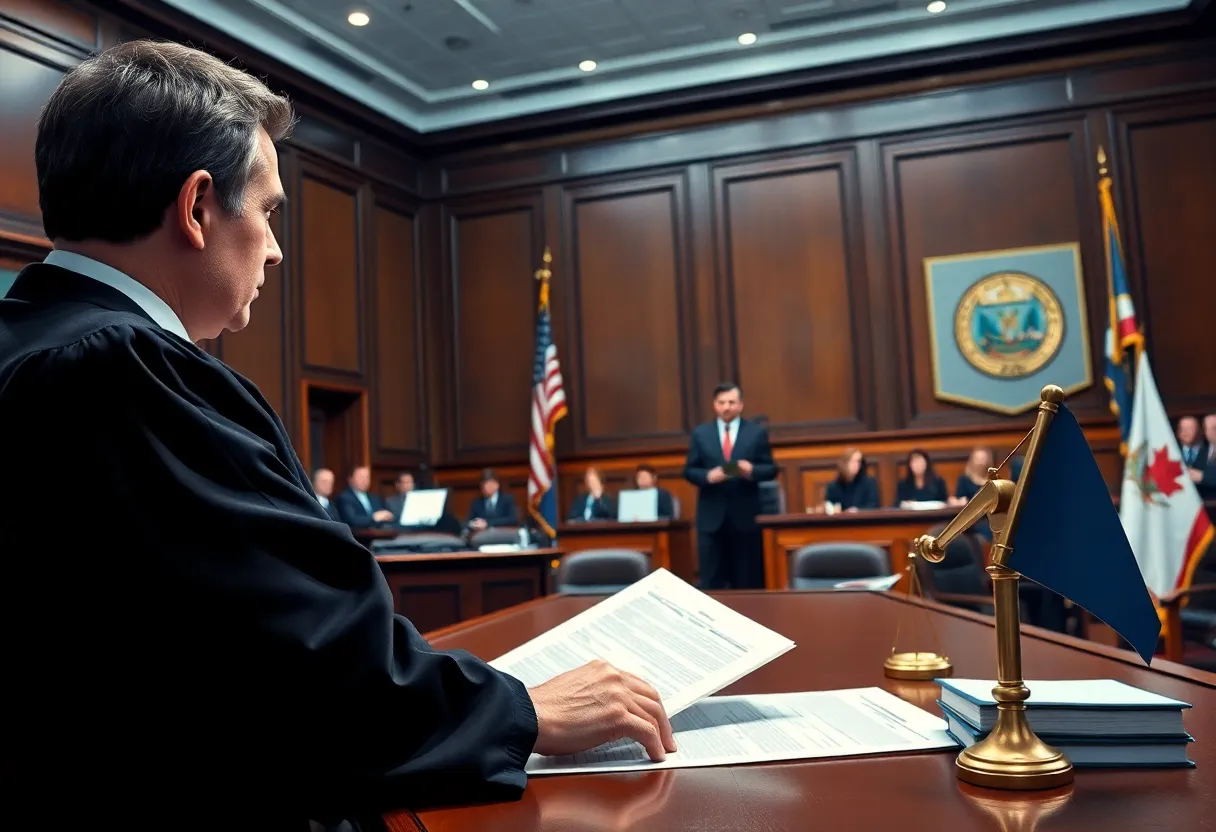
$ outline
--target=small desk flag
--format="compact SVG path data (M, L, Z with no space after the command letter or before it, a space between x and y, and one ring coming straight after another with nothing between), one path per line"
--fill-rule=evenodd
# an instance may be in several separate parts
M1038 460L1026 483L1008 567L1076 603L1107 624L1128 642L1146 663L1150 663L1160 635L1161 623L1106 483L1082 431L1071 411L1063 404L1049 426Z

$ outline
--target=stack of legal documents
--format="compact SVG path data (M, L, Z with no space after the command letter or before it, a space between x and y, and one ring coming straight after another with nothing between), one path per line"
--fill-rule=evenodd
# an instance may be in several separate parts
M637 583L490 663L533 687L597 658L639 676L656 688L671 719L678 749L662 762L651 762L640 744L626 739L565 758L533 755L526 768L532 774L546 774L674 768L917 751L956 747L943 720L877 688L715 697L715 693L792 649L794 642L732 610L661 568Z
M1193 738L1183 729L1183 712L1192 705L1111 679L1027 681L1031 696L1026 702L1027 721L1040 739L1064 753L1075 767L1193 767L1186 750ZM947 718L949 734L966 748L987 737L997 721L997 703L991 692L997 683L993 680L937 679L942 688L941 709Z

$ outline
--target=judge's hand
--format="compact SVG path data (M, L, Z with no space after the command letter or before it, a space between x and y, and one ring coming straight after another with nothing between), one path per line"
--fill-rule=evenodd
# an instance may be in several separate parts
M390 521L394 518L392 512L382 509L373 513L372 517L375 522L385 522Z
M714 484L720 483L726 480L727 477L722 467L720 466L712 469L708 472L707 479L709 483Z
M573 754L622 738L629 738L641 744L652 760L663 761L667 752L676 750L672 729L657 691L647 683L600 660L595 660L579 668L561 675L529 691L538 720L538 735L534 752L546 756Z
M749 478L752 474L753 470L753 466L748 460L740 460L736 463L738 468L744 477Z
M1196 484L1202 481L1204 473L1202 470L1196 469L1190 469L1189 472L1190 477Z
M469 522L469 526L472 530L479 531L487 528L487 522L481 518L475 518Z

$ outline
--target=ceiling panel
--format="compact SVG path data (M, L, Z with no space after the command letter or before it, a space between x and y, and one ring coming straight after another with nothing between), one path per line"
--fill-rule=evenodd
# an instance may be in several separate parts
M972 43L1008 36L1183 9L1193 0L951 0L943 13L929 13L925 0L355 0L165 0L170 4L419 131L424 132L654 93ZM369 15L369 24L358 28L346 20L353 10ZM746 31L757 35L755 44L741 46L737 37ZM584 59L598 62L593 73L578 69ZM488 90L474 90L473 80L488 81Z

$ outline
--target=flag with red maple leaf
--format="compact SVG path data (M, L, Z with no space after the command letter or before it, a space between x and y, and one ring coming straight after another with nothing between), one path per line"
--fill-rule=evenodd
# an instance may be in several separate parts
M1147 586L1158 596L1189 585L1195 568L1213 538L1212 526L1194 483L1186 474L1174 431L1161 400L1146 353L1139 356L1120 506L1120 517Z

